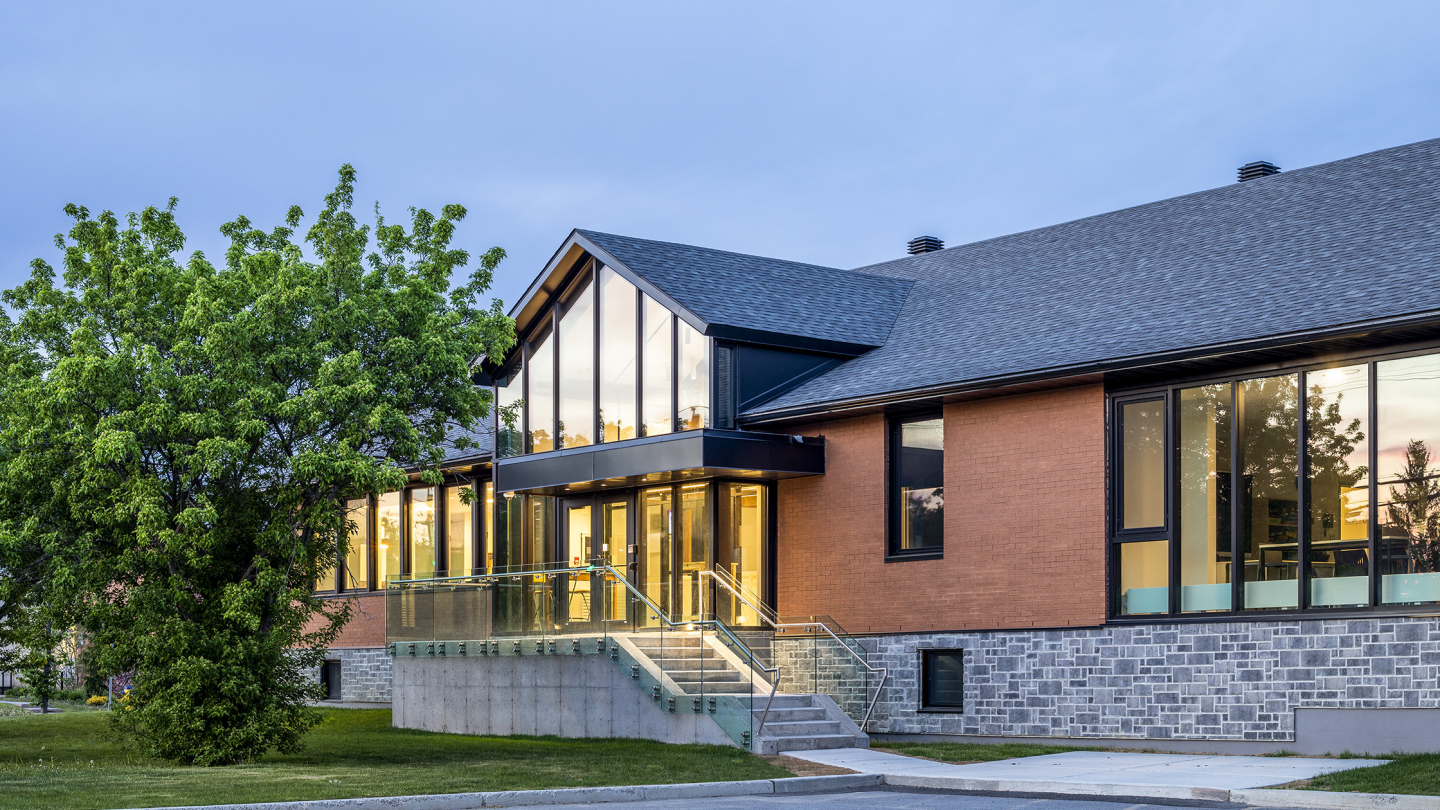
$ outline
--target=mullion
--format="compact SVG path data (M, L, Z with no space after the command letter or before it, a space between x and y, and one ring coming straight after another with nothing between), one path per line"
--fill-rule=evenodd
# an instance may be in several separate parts
M1370 441L1368 449L1369 477L1368 488L1369 496L1367 528L1368 532L1369 606L1373 608L1381 604L1383 596L1381 568L1379 564L1378 469L1378 362L1371 362L1367 364L1368 400L1368 412L1367 417Z
M1309 610L1310 604L1308 559L1311 521L1309 514L1311 497L1310 486L1308 395L1307 390L1308 372L1298 372L1297 413L1297 586L1299 590L1296 602L1296 610Z

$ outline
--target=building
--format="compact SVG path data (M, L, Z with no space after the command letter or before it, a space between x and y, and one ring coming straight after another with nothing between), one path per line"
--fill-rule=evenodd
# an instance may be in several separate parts
M1440 441L1440 139L1292 171L1251 163L1233 185L950 249L925 236L896 261L846 270L578 230L571 232L513 310L521 345L480 375L506 410L482 452L454 460L448 488L420 487L357 505L369 549L339 568L364 607L337 649L339 696L395 702L397 724L459 731L726 740L759 750L865 743L865 734L1094 739L1207 750L1440 748ZM458 489L473 484L483 496L468 507Z

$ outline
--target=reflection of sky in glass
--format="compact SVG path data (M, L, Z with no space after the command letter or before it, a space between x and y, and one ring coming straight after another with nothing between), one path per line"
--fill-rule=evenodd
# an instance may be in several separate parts
M906 447L936 450L943 450L943 423L941 419L929 420L903 423L901 427L902 437L902 445Z
M1378 363L1377 372L1378 418L1378 481L1382 484L1395 480L1404 468L1407 442L1414 439L1423 440L1432 453L1432 466L1440 457L1440 355L1428 355ZM1389 493L1382 490L1382 501Z

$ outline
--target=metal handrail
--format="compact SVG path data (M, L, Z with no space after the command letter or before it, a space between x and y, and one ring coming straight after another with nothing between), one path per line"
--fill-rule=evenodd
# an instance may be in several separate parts
M880 680L876 690L875 697L871 699L860 724L862 730L867 726L874 707L888 678L888 668L872 666L849 645L842 640L824 622L796 623L783 623L770 619L767 613L719 576L712 571L700 571L702 579L707 575L751 608L774 629L783 632L782 628L792 627L809 628L819 626L860 664L872 673L880 673ZM701 598L704 599L705 589L701 588Z

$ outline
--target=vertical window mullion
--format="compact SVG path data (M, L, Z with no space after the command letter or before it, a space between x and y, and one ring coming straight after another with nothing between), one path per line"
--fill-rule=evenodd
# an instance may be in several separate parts
M434 553L435 569L431 576L437 576L442 570L447 576L451 575L448 542L448 487L443 484L444 479L442 476L442 484L434 488L435 494L433 500L432 517L435 527L432 541L435 545Z
M1243 449L1240 442L1240 432L1243 421L1243 399L1239 382L1231 382L1230 469L1230 490L1229 494L1231 561L1232 613L1244 609L1245 560L1243 556L1243 546L1239 536L1241 522L1240 518L1243 486Z
M635 413L636 425L636 439L646 436L645 423L645 405L644 401L645 373L644 357L645 353L645 335L644 331L645 313L644 293L637 288L635 292L636 302L635 309L636 317L634 326L636 337L635 343L636 365L635 383L636 389L636 409Z
M604 429L601 419L601 329L604 317L602 295L598 261L592 260L590 266L590 285L593 303L592 318L593 333L592 346L592 428L593 444L604 443Z
M1368 400L1368 427L1370 437L1368 458L1369 472L1368 532L1369 604L1372 608L1382 603L1382 572L1378 557L1379 548L1378 535L1379 531L1378 454L1379 444L1378 423L1379 419L1378 396L1378 365L1375 361L1367 364Z
M1297 514L1296 522L1297 536L1297 586L1299 590L1296 603L1299 610L1307 610L1310 605L1308 565L1310 523L1310 481L1308 413L1308 372L1299 372L1298 377L1297 406Z
M551 306L550 318L552 323L550 333L552 342L551 361L552 368L551 381L551 398L553 435L552 442L552 450L562 449L561 436L562 431L560 420L560 358L562 353L560 330L560 307L558 301L554 301Z
M680 432L680 425L678 414L679 343L679 333L678 316L670 314L671 324L670 330L672 341L670 361L670 399L669 414L672 427L670 432Z
M1170 553L1169 566L1170 591L1169 596L1170 614L1181 613L1181 583L1180 532L1177 512L1178 495L1175 491L1178 487L1178 431L1176 423L1178 416L1178 407L1172 407L1174 389L1166 389L1163 399L1165 411L1163 445L1166 449L1163 466L1164 483L1163 487L1164 507L1164 519Z

